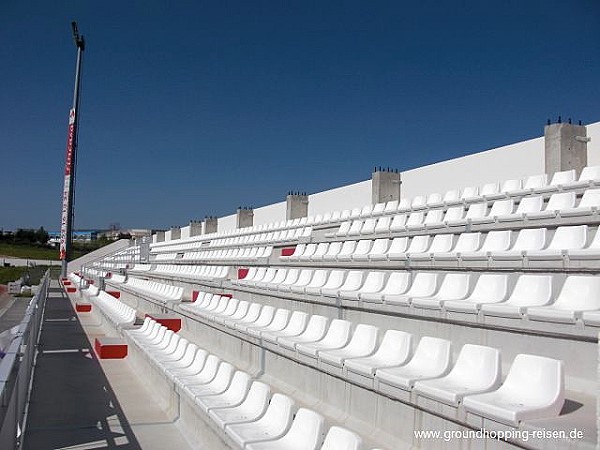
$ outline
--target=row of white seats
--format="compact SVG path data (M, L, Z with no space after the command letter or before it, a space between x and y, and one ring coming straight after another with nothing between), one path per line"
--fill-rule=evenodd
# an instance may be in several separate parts
M523 197L515 208L515 202L512 198L494 201L490 208L488 202L472 203L467 207L463 205L450 207L446 210L440 209L433 209L427 212L423 211L416 211L409 214L400 214L375 218L349 220L341 223L337 231L325 236L332 237L338 237L393 233L426 230L434 230L438 232L442 229L460 226L492 224L497 225L504 222L525 221L530 225L531 221L578 217L583 220L597 216L600 205L600 189L586 190L576 207L576 195L574 191L553 194L544 207L544 200L542 196Z
M555 173L549 182L547 174L530 176L523 180L519 179L507 180L501 183L488 183L481 186L474 186L448 191L444 194L434 193L427 196L418 196L412 199L405 198L385 203L380 203L350 210L336 211L325 214L284 221L208 234L190 239L189 242L204 241L226 237L239 236L267 231L284 230L295 227L333 223L346 220L370 217L407 211L469 203L483 200L487 201L510 197L514 197L537 193L549 193L557 191L575 189L583 189L600 186L600 166L584 167L578 179L574 170L569 170ZM151 248L156 251L162 247L174 246L174 242L152 243Z
M596 230L593 240L591 236L592 228L587 225L560 226L550 231L546 228L529 228L518 230L497 230L486 232L468 232L457 234L427 234L410 237L404 236L391 239L386 238L353 240L302 244L296 246L292 255L279 257L281 261L316 262L370 262L403 261L409 264L457 265L462 262L467 264L479 261L488 264L511 262L532 265L539 261L558 261L568 264L572 261L600 259L600 232Z
M575 323L582 320L586 325L600 326L600 277L593 275L568 275L559 291L553 293L553 275L519 274L513 289L509 287L509 273L480 273L458 272L452 273L395 271L391 272L377 271L277 268L251 268L246 278L232 281L233 284L268 290L342 299L371 303L382 303L395 306L458 312L541 321Z
M176 389L191 400L197 408L221 430L240 448L251 450L284 450L288 449L327 450L359 450L363 448L361 438L353 432L337 426L331 427L325 437L325 418L319 414L306 408L298 408L290 397L277 393L272 394L269 385L253 379L245 372L236 369L230 364L209 353L148 318L139 329L125 332L132 341L174 384Z
M197 251L184 253L182 260L202 262L207 261L211 262L212 261L255 261L262 259L269 258L273 251L273 246L264 246L262 247L241 247L225 249Z
M154 267L153 271L154 273L195 280L219 280L224 279L228 276L229 270L229 266L197 265L187 265L165 264L159 264Z
M183 296L183 288L178 286L162 283L156 281L137 278L130 276L124 284L128 288L136 292L151 296L162 301L181 301Z
M118 328L128 327L134 325L136 318L136 310L104 291L92 285L91 284L88 288L81 291L94 305L98 306L103 314L112 324Z
M289 243L304 239L308 239L312 233L312 227L303 227L279 231L275 231L239 236L230 238L214 239L210 241L208 247L231 247L256 244L255 245L278 243ZM171 245L153 248L151 253L158 255L162 253L171 253L204 248L202 241L193 241L182 243L175 241Z
M413 335L400 331L387 329L381 337L381 330L371 325L359 324L355 326L349 321L338 319L329 320L322 316L287 310L201 292L197 301L184 309L206 319L243 332L294 352L299 360L309 361L328 372L332 372L361 382L376 390L403 398L412 392L458 408L462 404L468 412L514 426L523 420L558 416L564 402L563 362L543 357L521 354L516 357L504 382L502 378L499 349L467 344L462 347L453 366L451 341L424 336L413 352Z

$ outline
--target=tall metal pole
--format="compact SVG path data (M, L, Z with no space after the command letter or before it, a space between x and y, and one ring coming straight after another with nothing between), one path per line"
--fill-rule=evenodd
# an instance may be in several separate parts
M80 78L83 53L85 49L85 40L79 34L76 22L72 22L73 38L77 48L77 57L75 77L75 82L72 107L69 113L69 121L66 156L61 225L60 252L60 258L62 262L61 269L61 277L67 277L67 262L71 259L72 245L73 209L77 146Z

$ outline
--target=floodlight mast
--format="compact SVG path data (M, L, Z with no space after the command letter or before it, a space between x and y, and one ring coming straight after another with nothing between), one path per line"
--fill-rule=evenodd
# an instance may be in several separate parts
M61 226L60 250L61 268L61 277L67 277L67 265L72 255L72 232L74 212L73 210L77 148L79 105L80 78L83 53L85 49L85 42L84 37L79 34L76 21L71 23L73 37L77 50L77 55L74 90L73 97L73 103L69 113L69 121L64 181Z

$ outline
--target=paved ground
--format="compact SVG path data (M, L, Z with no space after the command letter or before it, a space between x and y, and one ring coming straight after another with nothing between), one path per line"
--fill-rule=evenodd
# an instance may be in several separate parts
M19 324L23 319L26 310L31 298L25 297L20 297L14 298L8 295L0 296L0 333L13 327L14 326Z
M94 335L103 335L102 330L98 325L98 318L88 313L80 322L69 299L53 280L46 306L40 343L40 349L35 372L23 448L27 450L50 449L137 449L186 450L190 447L174 424L174 418L159 407L126 360L97 360L92 345Z

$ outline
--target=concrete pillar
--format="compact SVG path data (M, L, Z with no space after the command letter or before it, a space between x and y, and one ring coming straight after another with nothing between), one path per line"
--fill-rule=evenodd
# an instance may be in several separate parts
M179 227L172 226L170 230L170 240L177 240L181 238L181 228Z
M555 172L573 169L575 169L578 176L587 164L587 142L586 127L582 125L576 125L568 123L547 124L544 129L545 145L545 171L550 179Z
M165 232L163 231L157 231L156 234L156 241L154 242L164 242L165 240Z
M236 216L236 228L240 228L249 227L253 226L253 209L247 207L241 208L241 207L237 209Z
M218 221L217 217L209 216L204 218L204 234L216 233L218 230Z
M294 192L290 192L287 196L286 203L286 220L296 219L308 216L308 209L309 201L307 193Z
M150 249L149 243L147 241L141 240L143 241L139 244L140 250L140 262L147 262L149 261Z
M399 200L401 192L401 179L400 174L397 170L376 168L372 174L372 204L383 203L394 200Z
M202 233L202 222L193 220L189 222L189 236L191 237L195 236L203 234Z

